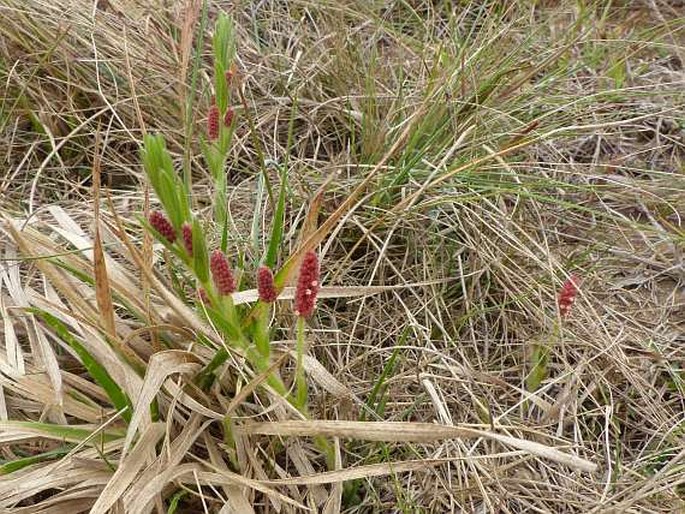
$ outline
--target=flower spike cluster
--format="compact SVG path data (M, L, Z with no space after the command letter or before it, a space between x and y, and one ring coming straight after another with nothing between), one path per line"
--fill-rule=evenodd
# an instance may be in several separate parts
M208 113L207 128L207 135L210 140L216 140L219 135L219 126L220 112L218 106L213 101Z
M260 266L257 272L257 282L258 296L260 300L266 303L271 303L275 302L278 296L275 286L273 273L269 267L265 266Z
M210 261L210 268L215 287L219 295L224 296L232 294L236 288L235 280L227 257L221 250L216 250L211 254Z
M149 216L149 224L163 237L170 243L174 243L177 237L176 231L166 216L160 211L152 211Z
M181 230L182 234L183 244L189 256L193 256L193 247L192 232L192 228L190 224L186 222L182 225Z
M232 125L235 113L234 109L233 108L229 106L225 113L223 121L224 121L224 126L229 129Z
M564 318L569 314L578 292L581 281L580 277L572 274L563 284L558 297L558 306L561 317Z
M296 315L305 318L311 316L314 310L317 295L320 285L319 283L320 275L319 263L317 254L313 251L308 251L304 256L300 268L300 272L295 294L295 302L294 306Z

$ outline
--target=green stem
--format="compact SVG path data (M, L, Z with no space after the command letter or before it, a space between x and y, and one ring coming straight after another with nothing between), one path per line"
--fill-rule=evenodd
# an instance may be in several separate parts
M300 316L297 322L297 334L296 357L296 403L302 413L306 415L307 409L307 386L304 371L303 360L305 348L305 321L304 317Z
M207 0L203 0L200 23L197 34L197 38L191 78L191 83L187 100L185 115L185 143L183 165L183 169L184 183L188 197L189 205L192 205L192 181L191 158L191 152L193 133L193 118L196 84L198 79L201 61L203 40L207 18L208 6Z
M255 343L257 350L262 357L268 362L270 358L270 334L269 328L270 310L268 307L259 312L256 323L255 330Z

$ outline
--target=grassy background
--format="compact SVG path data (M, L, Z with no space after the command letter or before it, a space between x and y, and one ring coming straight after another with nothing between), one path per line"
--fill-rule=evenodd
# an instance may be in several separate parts
M185 512L301 511L305 506L327 512L676 512L684 508L684 283L685 17L678 1L244 2L177 2L0 0L0 141L3 241L0 421L5 476L0 483L0 508L15 512L82 512L107 496L117 508ZM577 455L599 466L593 474L486 438L399 439L368 440L370 434L336 440L340 469L318 484L299 478L327 468L312 439L246 434L229 445L224 423L178 398L179 375L154 394L158 413L142 423L141 437L127 454L122 435L127 427L91 364L75 348L80 344L134 400L149 385L178 370L190 377L213 356L197 343L215 334L170 300L186 284L156 246L153 261L136 259L125 242L149 252L137 219L146 202L146 182L138 151L144 133L163 133L178 168L193 171L193 209L210 224L212 182L199 152L212 85L211 31L219 9L232 13L237 27L237 74L243 101L235 101L237 125L228 165L231 258L243 265L245 289L267 243L271 209L264 176L278 184L278 168L287 170L286 236L278 264L296 250L309 212L318 205L318 223L325 221L372 172L372 182L320 246L324 286L361 287L362 296L322 298L308 333L314 365L309 370L311 415L318 420L426 422L492 431ZM238 357L229 361L217 387L191 397L212 412L231 412L236 425L298 418L270 396L254 393L236 408L230 401L255 378ZM94 167L102 176L101 228L114 302L115 326L103 324L91 249L94 245ZM572 316L560 326L555 294L571 272L584 278ZM534 395L525 390L534 346L550 347L548 375ZM275 316L276 348L291 347L293 318L287 301ZM159 351L159 338L172 352L190 349L194 359ZM133 407L144 419L149 403ZM61 323L30 309L53 313ZM398 286L379 292L369 286Z

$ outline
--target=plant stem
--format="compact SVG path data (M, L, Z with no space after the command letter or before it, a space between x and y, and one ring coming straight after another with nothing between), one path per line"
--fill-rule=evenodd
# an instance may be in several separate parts
M269 327L270 309L267 307L260 311L256 321L255 332L255 343L257 350L263 359L264 358L268 364L270 357L270 340Z
M304 371L303 360L305 348L305 321L304 317L300 316L297 322L296 368L296 403L302 413L306 415L307 409L307 386Z

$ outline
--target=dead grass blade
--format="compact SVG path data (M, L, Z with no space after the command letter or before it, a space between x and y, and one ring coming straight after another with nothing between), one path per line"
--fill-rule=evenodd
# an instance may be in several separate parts
M180 434L171 442L167 441L154 462L149 465L136 479L130 486L123 496L123 504L130 505L134 498L138 496L144 487L158 475L166 469L173 468L177 466L185 457L198 437L202 434L209 423L205 423L202 427L200 426L201 416L193 414L184 425ZM166 428L168 430L172 427L168 424Z
M164 434L164 423L149 424L142 434L135 447L128 455L122 458L116 471L105 487L90 511L91 514L106 514L121 497L125 491L133 481L140 470L147 465L151 455L154 451L154 446Z
M9 512L19 503L47 491L52 491L64 488L70 488L77 484L82 488L101 487L111 478L111 471L97 471L90 468L75 465L70 467L60 467L59 462L47 466L34 469L29 468L23 473L16 473L0 481L0 511Z
M176 350L167 350L153 355L149 361L141 391L135 402L134 413L128 428L124 446L123 455L125 456L139 428L145 431L152 422L150 415L150 405L166 379L170 375L178 373L182 374L195 372L199 370L199 366L194 355L184 351Z
M255 423L242 425L235 428L246 434L254 434L284 436L314 436L335 437L387 442L433 442L448 439L471 439L481 437L497 441L540 457L584 471L593 472L597 470L597 465L589 461L576 456L564 453L554 448L538 443L469 427L449 426L424 423L390 422L314 421L290 421Z
M145 508L155 495L169 482L178 481L195 486L198 480L203 484L224 485L236 485L252 488L266 495L308 512L307 507L276 491L261 482L249 479L237 474L228 471L218 472L205 472L200 464L187 463L165 469L151 481L145 484L137 496L131 500L127 507L131 514L145 512Z
M220 514L238 513L253 514L254 510L252 504L249 500L250 489L233 485L225 485L222 489L226 497L227 501L221 509ZM203 437L212 466L224 472L229 470L224 460L224 453L220 451L216 442L212 437L210 437L205 433Z
M444 464L450 459L418 459L416 460L406 461L388 462L377 464L365 465L348 469L343 469L313 474L308 476L304 476L282 479L270 480L265 483L276 485L313 485L336 484L352 480L392 475L398 473L411 472L418 471Z
M428 281L415 283L383 286L322 286L317 294L317 298L350 298L361 297L380 294L389 291L424 287L444 283L448 280L443 281ZM250 289L233 293L232 297L234 304L239 305L249 303L255 303L258 299L258 293L256 289ZM278 296L279 301L294 299L295 287L285 287Z
M102 318L102 322L106 332L112 336L116 334L116 330L114 318L114 312L107 268L100 233L100 163L101 161L99 149L100 143L100 132L96 132L95 149L95 154L92 171L93 181L94 209L94 220L95 224L93 249L94 269L94 274L96 298L99 312Z
M333 483L329 497L322 510L322 514L340 514L342 506L343 486L343 480ZM337 473L344 471L342 467L342 461L340 440L336 437L333 441L334 461L335 470L332 472Z

